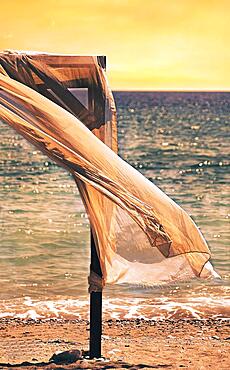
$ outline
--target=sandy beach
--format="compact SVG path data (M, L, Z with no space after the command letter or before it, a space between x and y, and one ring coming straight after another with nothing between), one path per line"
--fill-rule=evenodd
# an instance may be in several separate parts
M0 319L0 369L14 368L33 369L76 369L81 368L88 369L134 369L163 368L174 369L183 368L204 370L205 369L229 369L230 329L230 320L181 320L147 321L139 319L131 320L108 320L104 322L103 329L102 352L105 359L97 361L89 360L87 358L75 360L71 363L64 362L60 364L49 361L53 354L59 352L88 349L89 323L85 320L28 320Z

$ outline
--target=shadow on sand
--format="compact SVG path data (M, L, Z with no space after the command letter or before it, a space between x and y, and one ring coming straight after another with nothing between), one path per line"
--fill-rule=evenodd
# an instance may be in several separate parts
M88 356L89 355L88 351L81 351L77 350L71 350L58 353L60 354L55 354L50 358L49 362L24 362L16 364L4 363L0 363L0 369L5 369L9 368L29 370L45 370L43 369L51 370L53 369L60 370L91 369L99 369L103 370L110 369L149 369L166 368L170 368L172 365L164 364L130 364L121 360L115 361L111 361L108 359L96 359L90 360Z
M17 369L15 368L20 368L26 370L37 370L41 369L54 370L64 370L87 369L99 369L103 370L110 369L128 369L132 370L139 369L156 369L171 368L171 365L165 364L155 364L151 365L145 364L130 364L126 362L120 361L104 361L82 360L69 364L65 363L60 364L56 364L52 362L43 362L37 363L23 362L19 364L0 363L0 369L12 368Z

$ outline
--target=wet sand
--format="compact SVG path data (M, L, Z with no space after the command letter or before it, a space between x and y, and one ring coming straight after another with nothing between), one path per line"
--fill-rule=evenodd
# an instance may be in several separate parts
M76 369L80 368L87 369L138 369L161 368L176 369L183 368L203 370L207 369L220 370L230 368L230 320L182 320L146 321L137 319L133 320L105 320L103 327L102 352L106 360L96 361L85 359L80 359L70 364L65 363L59 364L52 363L48 361L55 352L71 351L77 349L86 351L88 349L89 323L85 320L26 320L0 319L0 369L6 369L11 367L21 369Z

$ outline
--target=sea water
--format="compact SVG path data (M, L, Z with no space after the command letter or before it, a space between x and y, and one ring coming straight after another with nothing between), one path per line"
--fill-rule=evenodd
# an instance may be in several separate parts
M230 317L230 300L229 296L230 270L229 227L230 210L228 203L229 189L227 183L229 172L229 153L230 93L209 92L205 93L153 92L114 92L118 114L118 133L119 155L153 182L188 212L199 226L209 245L212 252L212 262L218 273L222 276L222 280L205 282L198 279L169 286L150 288L130 286L109 286L105 289L103 308L105 318L129 318L142 317L148 319ZM51 161L28 143L7 125L0 122L0 194L1 200L0 219L0 317L35 318L65 318L88 317L87 277L89 272L89 222L74 182L70 175Z

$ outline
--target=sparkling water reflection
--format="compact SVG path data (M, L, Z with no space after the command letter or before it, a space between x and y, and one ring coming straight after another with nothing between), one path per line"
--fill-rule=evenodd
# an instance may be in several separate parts
M230 256L228 243L229 237L229 218L227 177L229 172L229 144L227 136L229 121L229 93L166 93L116 92L115 97L118 110L118 126L120 155L157 185L184 208L194 219L202 231L212 250L214 266L224 279L220 282L207 283L199 281L189 282L171 287L161 287L150 289L126 286L122 287L106 287L105 296L110 299L104 304L109 314L112 302L117 301L114 313L123 317L126 305L132 306L134 301L141 306L132 314L153 316L153 310L158 317L176 314L182 317L210 314L226 317L229 312L228 305ZM1 182L0 186L1 206L1 240L0 277L1 281L0 304L1 315L24 315L30 310L32 316L41 315L49 316L51 312L62 315L84 314L83 308L87 293L87 279L89 264L89 223L75 184L70 175L58 167L30 145L5 124L0 123L1 146L0 159Z

